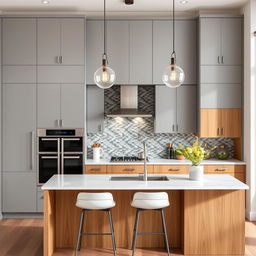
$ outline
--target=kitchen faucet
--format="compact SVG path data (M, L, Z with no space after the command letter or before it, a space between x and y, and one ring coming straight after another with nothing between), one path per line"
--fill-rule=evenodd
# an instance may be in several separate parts
M148 177L147 162L147 149L146 142L143 142L144 157L144 171L143 180L146 181L147 181Z

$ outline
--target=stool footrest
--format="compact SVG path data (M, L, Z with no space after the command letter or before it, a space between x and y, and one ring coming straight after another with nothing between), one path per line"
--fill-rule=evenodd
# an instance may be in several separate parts
M86 235L112 235L112 233L82 233L80 234L85 236Z
M166 233L160 232L137 232L138 235L163 235Z

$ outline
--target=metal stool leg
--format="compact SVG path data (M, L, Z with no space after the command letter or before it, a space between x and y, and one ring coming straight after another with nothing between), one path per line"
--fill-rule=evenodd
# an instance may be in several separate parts
M136 255L135 254L135 250L137 237L138 230L139 220L140 213L140 209L137 209L136 211L136 215L134 229L133 237L132 246L132 256Z
M169 246L167 231L165 219L164 212L162 208L161 211L161 216L163 228L164 233L165 243L168 254L168 256L170 255Z
M109 208L108 212L109 220L110 228L112 236L112 243L114 254L114 256L116 256L116 247L115 236L113 223L112 214L111 210Z
M76 256L78 255L78 251L80 250L81 244L82 232L84 220L85 209L84 211L84 208L81 212L80 218L80 222L78 231L77 242L76 246L75 255Z

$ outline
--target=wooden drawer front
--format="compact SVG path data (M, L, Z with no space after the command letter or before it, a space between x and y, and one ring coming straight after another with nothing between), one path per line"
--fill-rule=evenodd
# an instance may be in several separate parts
M158 165L154 166L154 173L157 174L187 174L188 172L189 166L177 165L178 166L170 165Z
M204 172L207 173L213 173L217 174L226 173L234 173L234 165L218 165L216 166L210 165L208 166L204 166Z
M85 174L106 174L106 166L104 165L89 165L85 166Z
M144 166L142 165L108 165L107 168L107 174L134 174L143 173L144 171ZM147 168L149 173L153 173L153 166L149 165Z

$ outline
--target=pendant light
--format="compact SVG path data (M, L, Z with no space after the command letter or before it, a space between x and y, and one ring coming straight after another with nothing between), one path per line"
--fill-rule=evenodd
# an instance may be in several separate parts
M115 82L116 78L114 70L109 67L108 64L108 60L106 50L106 0L104 0L104 52L102 56L102 65L98 68L94 74L94 81L96 85L102 89L107 89L111 87L112 87Z
M173 50L171 56L171 61L170 65L166 67L162 76L162 80L164 84L168 87L172 88L176 88L178 87L184 82L185 78L185 74L182 68L177 65L176 62L175 42L175 0L173 0Z

